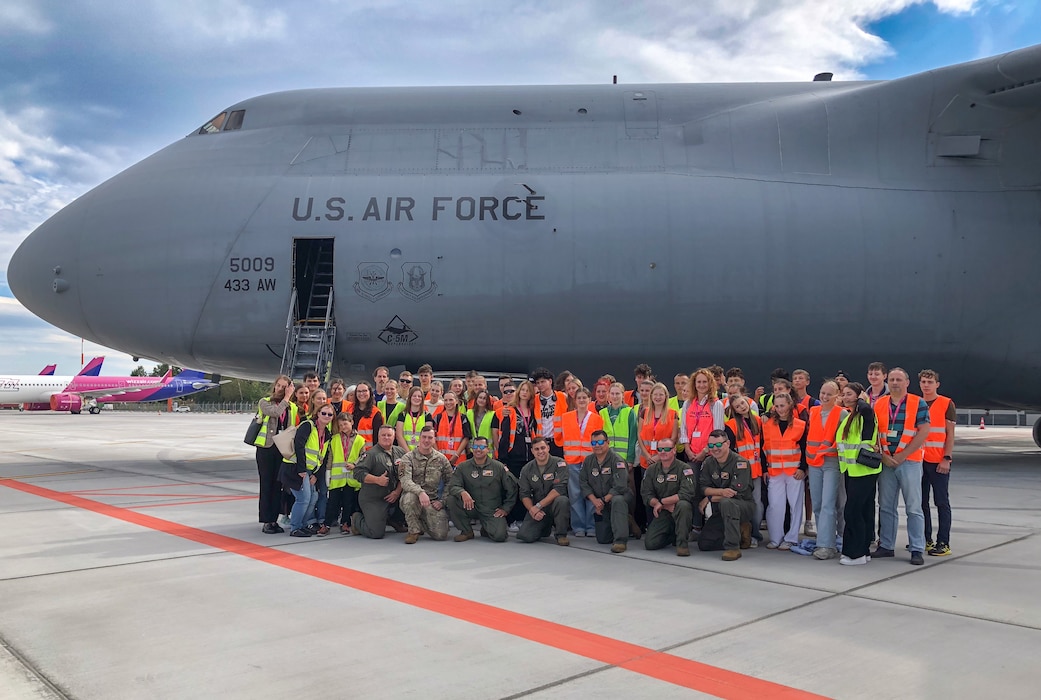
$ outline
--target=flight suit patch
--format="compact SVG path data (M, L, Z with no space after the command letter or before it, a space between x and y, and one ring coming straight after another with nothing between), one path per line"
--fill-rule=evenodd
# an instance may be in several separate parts
M622 469L625 467L625 463L623 462L617 462L616 464L616 468L618 469Z
M482 475L485 476L489 477L494 475L494 474L493 470L489 469L487 469L482 471Z
M667 477L667 481L672 482L678 481L677 480L677 475L675 474L669 474Z
M661 484L665 482L665 479L664 475L659 474L656 479L657 483Z
M539 481L539 477L538 474L533 474L531 477L531 481L535 482Z
M549 481L554 479L554 474L550 473L544 475L543 478L545 481Z
M725 480L730 478L730 476L728 472L722 472L719 477Z
M471 477L474 478L478 478L479 474L480 473L476 470L475 470L471 472Z
M558 461L557 465L559 469L560 468L566 468L567 466L565 461Z
M693 470L691 469L684 469L682 473L686 476L693 476Z
M596 477L600 476L600 471L601 470L595 469L591 471L592 476Z
M737 469L747 469L748 467L748 462L740 461L738 462L737 463Z

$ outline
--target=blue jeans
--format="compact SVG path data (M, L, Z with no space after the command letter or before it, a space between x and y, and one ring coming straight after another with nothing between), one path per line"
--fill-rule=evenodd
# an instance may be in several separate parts
M568 494L571 512L571 529L576 532L594 531L595 525L593 516L594 508L590 501L582 497L580 478L581 465L569 464L568 469L569 476L568 487Z
M317 522L316 509L318 494L315 485L311 483L309 474L304 477L300 490L290 489L295 499L290 515L290 531L299 530Z
M908 537L911 551L921 553L925 552L924 519L922 508L922 462L905 461L896 468L883 466L878 480L880 521L880 545L889 550L895 549L895 539L899 521L897 511L898 495L902 494L905 504Z
M841 478L837 458L825 458L824 465L820 467L809 467L808 472L809 483L814 517L817 522L817 535L816 539L818 547L835 548L836 544L839 493Z

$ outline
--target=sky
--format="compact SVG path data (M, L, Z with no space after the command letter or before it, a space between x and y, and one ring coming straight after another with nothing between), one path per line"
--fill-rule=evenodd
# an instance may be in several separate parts
M192 131L227 106L257 94L304 87L609 83L615 74L621 83L810 80L816 72L833 71L836 80L895 78L1041 43L1041 0L641 0L440 0L436 2L377 0L287 2L258 0L160 0L69 2L65 0L0 0L0 374L35 374L46 364L58 363L61 375L79 371L81 341L33 316L14 299L7 285L7 265L19 243L54 212L111 176ZM137 364L127 354L86 343L85 356L106 355L104 374L126 374Z

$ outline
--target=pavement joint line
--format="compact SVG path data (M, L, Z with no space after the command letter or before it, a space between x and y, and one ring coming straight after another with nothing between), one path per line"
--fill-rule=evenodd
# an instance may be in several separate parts
M61 476L96 472L101 470L92 468L90 469L72 470L68 471L38 474L16 475L2 478L14 479L18 480L44 478L54 476Z
M72 700L72 696L40 670L26 657L4 637L0 633L0 646L14 658L35 678L43 685L54 694L61 698L68 700Z
M764 697L797 700L823 697L811 692L677 656L566 625L372 574L245 541L19 481L0 480L0 485L112 518L274 566L501 633L672 684L727 699L754 700Z

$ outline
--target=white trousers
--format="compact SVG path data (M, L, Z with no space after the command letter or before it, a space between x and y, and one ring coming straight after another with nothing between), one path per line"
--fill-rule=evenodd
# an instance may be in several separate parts
M783 540L797 545L804 514L804 486L802 481L798 481L792 476L784 474L769 475L768 486L769 503L766 514L770 543L779 544ZM786 510L786 504L790 506L791 516L790 526L786 534L783 529Z

